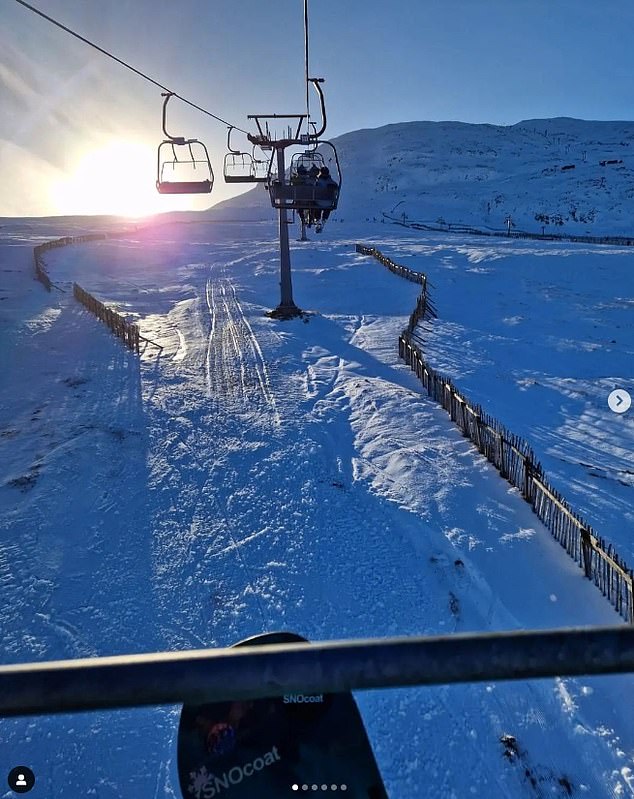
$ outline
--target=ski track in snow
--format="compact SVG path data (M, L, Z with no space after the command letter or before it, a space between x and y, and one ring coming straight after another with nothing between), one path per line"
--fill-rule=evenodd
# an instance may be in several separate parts
M211 319L206 358L209 396L224 401L229 398L254 401L258 395L251 390L257 386L262 397L275 416L278 424L280 420L273 395L270 389L270 376L259 344L237 296L236 289L223 268L221 279L208 278L205 293L207 305ZM239 363L239 380L237 365Z
M518 497L421 391L412 373L397 360L395 342L416 299L417 288L353 253L352 239L293 249L294 292L321 310L307 322L275 323L262 313L276 302L278 267L274 235L256 242L233 226L201 226L198 244L187 240L188 229L168 226L146 234L145 241L68 248L51 254L50 270L60 279L94 286L112 301L130 302L146 336L165 344L165 354L144 353L141 366L89 315L77 310L69 298L45 296L38 286L18 297L15 320L29 307L27 362L39 365L59 347L39 383L20 378L26 394L0 420L0 445L10 454L0 491L0 584L13 601L1 606L2 639L13 660L225 645L261 631L289 628L316 640L616 622L614 613ZM357 696L391 799L494 797L634 796L634 725L622 705L633 684L628 676L435 687L362 693ZM72 795L177 797L174 750L177 707L2 722L7 758L30 759L50 793L61 783ZM507 242L476 253L465 247L470 263L504 263ZM87 346L83 361L59 345L78 338ZM518 756L504 756L503 735L515 736ZM8 478L21 476L24 493L5 484ZM31 270L30 251L25 249L23 270ZM400 239L393 242L395 258L404 248ZM490 279L488 268L473 277ZM17 528L20 545L8 533Z
M173 361L182 361L186 356L187 352L187 348L185 339L181 331L177 327L176 332L179 338L179 348L173 357Z

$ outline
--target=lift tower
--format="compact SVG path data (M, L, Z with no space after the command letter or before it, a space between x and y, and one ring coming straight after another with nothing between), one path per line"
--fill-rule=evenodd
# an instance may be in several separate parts
M322 123L321 128L310 134L300 134L302 127L308 114L289 114L249 115L248 119L255 121L258 130L258 134L247 134L251 143L263 149L272 151L267 184L272 206L279 210L280 268L280 281L281 295L280 304L269 314L277 318L291 318L301 315L302 311L293 301L288 227L289 223L287 215L288 210L304 210L308 203L315 203L315 188L293 185L286 177L285 149L292 146L307 146L318 143L326 127L326 120L324 96L321 88L322 78L310 78L318 93L321 105ZM271 133L268 122L273 120L286 120L292 122L286 126L285 135L280 137ZM273 171L275 162L275 175Z
M305 119L305 115L273 115L251 115L247 118L255 120L258 130L258 134L249 134L248 138L252 143L266 150L272 150L268 179L268 188L270 193L275 180L285 184L285 148L301 143L300 130ZM280 270L280 283L281 295L280 304L269 314L278 318L291 318L301 315L302 311L294 303L292 291L291 271L287 209L286 204L277 206L279 210ZM296 124L295 132L289 124L287 130L287 136L283 138L272 138L269 132L268 121L275 119L295 120ZM277 168L277 179L273 178L272 171L274 160Z

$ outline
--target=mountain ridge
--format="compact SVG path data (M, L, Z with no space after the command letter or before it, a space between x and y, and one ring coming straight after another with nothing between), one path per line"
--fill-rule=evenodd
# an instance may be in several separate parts
M339 208L332 218L348 221L377 220L396 209L403 221L442 222L504 229L510 216L513 227L530 232L601 235L631 235L634 229L634 121L588 121L568 117L522 120L509 126L453 121L425 121L397 123L345 133L333 139L342 166L343 178ZM275 214L261 185L241 196L222 202L203 213L211 218L272 219Z

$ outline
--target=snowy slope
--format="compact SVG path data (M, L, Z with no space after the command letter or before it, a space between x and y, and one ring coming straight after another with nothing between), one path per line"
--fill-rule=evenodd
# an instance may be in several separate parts
M634 256L629 248L506 240L487 240L449 235L441 242L431 234L391 235L382 249L397 262L427 274L433 286L431 293L440 317L417 332L431 366L452 379L468 397L529 442L555 486L632 567L634 563L632 491L634 487L634 416L613 414L608 408L607 397L614 388L627 389L634 397L634 326L631 315L634 304Z
M0 621L5 662L222 645L261 630L291 628L313 639L615 623L618 616L534 517L527 506L422 393L415 378L398 359L395 342L415 301L417 288L353 252L355 240L370 240L399 254L408 242L418 265L422 254L417 239L386 241L387 226L332 226L319 247L293 245L296 302L314 312L308 322L276 323L262 314L278 301L278 253L273 225L169 225L119 240L80 245L46 254L52 276L65 288L73 280L140 321L143 334L165 346L161 353L149 346L139 363L67 294L47 294L32 279L30 237L6 236L0 254L2 274L2 353L0 519L3 588ZM634 796L634 723L623 699L633 690L631 676L371 692L358 697L391 798ZM175 755L176 708L5 721L0 726L5 762L28 762L41 777L39 796L176 796ZM473 242L445 251L443 242L427 240L426 267L448 275L476 260ZM502 735L515 735L521 754L506 757ZM487 268L504 256L503 243L486 253ZM576 262L580 253L572 246L551 254Z
M456 122L411 122L352 132L335 139L346 185L336 217L347 221L379 218L385 212L424 222L464 223L488 228L505 229L505 218L510 214L517 229L538 233L545 232L603 235L610 233L628 235L634 231L634 122L600 122L559 118L524 121L512 126L479 125ZM240 197L220 204L212 210L212 218L235 218L236 213L253 220L259 214L271 215L261 186ZM619 163L601 165L602 160Z

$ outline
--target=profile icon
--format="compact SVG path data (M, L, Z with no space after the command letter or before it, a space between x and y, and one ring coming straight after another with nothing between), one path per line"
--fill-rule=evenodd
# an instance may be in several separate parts
M11 790L16 793L25 793L29 791L34 787L35 781L35 776L33 772L29 767L23 766L15 766L10 772L8 776L8 784Z

